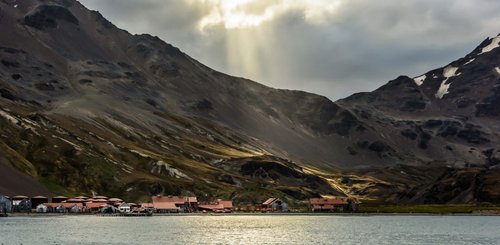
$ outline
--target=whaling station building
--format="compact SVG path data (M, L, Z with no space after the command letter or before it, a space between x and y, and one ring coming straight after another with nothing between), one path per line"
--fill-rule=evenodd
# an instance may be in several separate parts
M339 212L352 211L356 211L358 202L352 198L338 197L332 198L313 198L309 199L309 210L312 212Z
M58 196L50 198L42 196L35 196L30 198L26 196L17 196L9 197L0 195L0 214L4 214L14 212L62 213L149 213L153 212L158 213L194 213L199 212L230 213L234 211L245 212L261 212L265 213L278 212L289 212L289 204L281 198L270 198L259 204L255 204L239 205L235 208L232 201L219 199L207 202L200 202L197 197L193 196L184 197L174 196L161 196L163 195L151 196L151 203L128 203L119 198L109 198L105 196L99 196L89 197L81 196L70 198L62 196ZM309 212L337 212L356 211L358 202L354 199L342 197L336 197L332 198L312 198L308 200Z
M26 213L30 212L47 213L145 213L149 212L164 213L187 213L204 212L227 213L233 212L233 202L220 199L210 202L203 203L198 201L198 198L193 196L186 197L153 195L151 203L142 203L138 204L125 202L119 198L109 198L105 196L99 196L89 197L81 196L70 198L63 196L58 196L51 198L40 196L29 197L25 196L17 196L11 197L0 195L0 214L4 214L14 212L22 212Z

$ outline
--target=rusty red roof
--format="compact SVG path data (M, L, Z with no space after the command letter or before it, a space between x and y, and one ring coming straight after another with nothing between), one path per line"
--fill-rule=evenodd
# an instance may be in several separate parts
M188 200L189 199L185 197L171 196L154 196L150 199L153 199L153 204L160 203L165 203L165 202L177 204L183 204L187 202Z
M26 196L20 195L18 195L16 196L11 197L14 199L28 199L28 197Z
M75 206L82 207L83 207L83 203L61 203L59 204L66 208L71 208Z
M47 206L48 207L56 208L60 206L62 206L66 208L71 208L75 206L83 207L83 204L81 203L44 203L43 205Z
M212 204L202 205L198 205L199 210L200 209L213 210L224 210L224 206L223 205L219 203L220 204Z
M166 210L176 210L177 208L175 204L176 203L170 202L154 202L153 205L155 209Z
M197 203L198 202L197 197L191 196L192 197L187 197L188 200L186 200L190 203Z
M85 204L86 207L91 209L96 208L106 207L108 205L104 203L88 202L86 203Z
M73 199L68 199L67 202L72 203L82 203L86 201L84 199L80 199L72 198Z
M46 205L44 206L55 208L61 205L61 203L45 203L42 205Z
M231 201L219 201L219 205L220 203L224 208L225 209L232 209L233 207L233 202Z
M274 201L278 199L279 198L270 198L266 200L262 205L269 205L273 203Z
M49 199L47 197L43 196L36 196L32 197L32 199Z
M68 199L68 197L62 196L55 196L57 197L53 197L53 199Z
M141 206L141 208L154 208L154 207L153 203L143 203L139 206Z

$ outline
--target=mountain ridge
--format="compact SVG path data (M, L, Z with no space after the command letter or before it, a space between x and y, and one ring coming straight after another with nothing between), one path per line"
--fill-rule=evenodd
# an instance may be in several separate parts
M487 46L489 50L495 39L487 39L470 54L446 66L426 73L424 79L400 77L372 92L362 93L334 102L325 97L301 91L274 89L247 79L230 76L207 67L168 43L148 34L134 35L119 29L97 12L88 10L78 2L70 0L24 1L15 7L10 0L1 0L0 30L13 34L0 39L0 118L4 147L0 148L12 165L36 179L57 194L98 192L139 198L158 193L175 194L190 192L201 195L217 195L243 201L255 201L259 197L272 194L298 200L318 195L347 195L370 199L412 202L473 202L485 199L497 200L496 177L487 178L491 173L495 176L499 150L495 106L498 96L489 89L499 80L494 68L498 66L499 49L494 48L483 54L478 54ZM461 187L450 187L449 179L464 178L469 185L476 180L468 175L484 177L483 186L465 185ZM436 198L432 188L441 185L451 188L449 197ZM421 173L434 169L442 175L429 178L415 178ZM481 89L472 89L469 80L473 80ZM410 169L414 173L405 177L402 173ZM476 194L488 188L488 195ZM435 96L442 89L441 100Z

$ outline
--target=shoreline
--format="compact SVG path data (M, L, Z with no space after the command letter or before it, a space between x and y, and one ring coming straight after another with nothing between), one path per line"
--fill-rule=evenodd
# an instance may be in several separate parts
M413 216L417 217L434 216L486 216L500 216L500 213L488 213L486 212L482 213L443 213L442 214L436 213L154 213L152 217L210 217L225 216L229 217L234 216L270 216L268 217L277 216L312 216L310 217L318 216L329 217L327 216L336 217L369 217L392 216L406 216L404 217ZM89 216L98 217L138 218L149 218L146 216L140 216L136 217L132 216L127 216L99 214L67 214L45 213L32 213L28 214L12 213L5 217L0 217L0 219L7 218L12 218L29 217L33 218L54 217L91 217Z

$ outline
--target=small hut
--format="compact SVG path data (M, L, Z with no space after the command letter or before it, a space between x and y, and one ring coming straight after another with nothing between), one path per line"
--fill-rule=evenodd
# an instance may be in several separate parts
M55 212L58 213L66 213L67 210L66 209L63 205L59 205L55 208Z
M0 194L0 214L4 214L12 212L12 205L11 200L7 197Z
M130 205L126 203L122 203L118 208L121 213L130 213L131 211L131 207Z
M83 211L83 210L82 206L76 205L75 205L69 209L69 212L72 213L82 213Z
M40 204L36 206L36 212L39 213L47 213L49 209L48 206L47 206L43 204Z
M31 209L32 207L30 199L26 196L20 195L12 197L12 199L13 211L18 212L31 212Z
M263 203L262 204L262 212L288 212L288 203L279 198L269 198Z
M101 213L110 214L118 213L120 211L117 208L111 205L108 205L106 206L101 209Z

